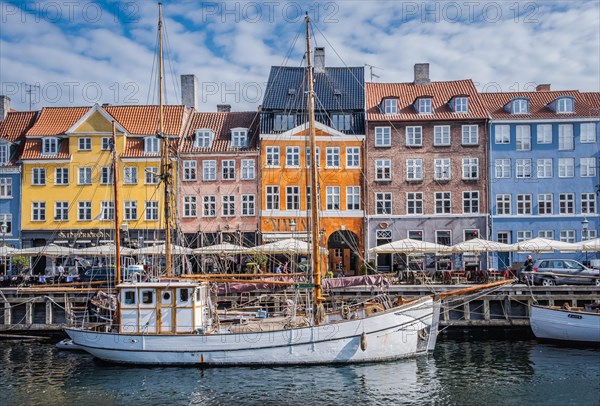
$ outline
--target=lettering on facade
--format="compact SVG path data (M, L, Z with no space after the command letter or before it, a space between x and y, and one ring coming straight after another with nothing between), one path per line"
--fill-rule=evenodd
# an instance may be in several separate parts
M75 240L82 239L94 239L98 238L101 239L105 239L109 238L109 234L103 231L96 231L58 231L58 238L65 239L71 239Z
M265 224L271 224L272 229L277 232L292 231L307 231L307 220L304 218L295 219L297 218L272 218L265 220ZM296 226L292 227L292 219L295 223Z

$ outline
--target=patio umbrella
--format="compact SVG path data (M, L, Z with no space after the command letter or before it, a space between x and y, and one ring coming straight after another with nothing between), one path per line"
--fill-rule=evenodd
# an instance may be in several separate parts
M600 238L590 240L586 241L579 242L581 243L575 244L578 246L578 250L591 252L592 251L600 251Z
M56 257L65 256L70 256L74 254L74 249L70 247L66 247L57 245L52 243L45 246L27 248L23 249L17 249L12 253L13 255L34 256L42 255L47 256L52 256Z
M163 244L159 245L149 246L139 249L132 250L132 255L165 255L166 250L166 246ZM171 245L171 255L192 255L193 251L192 249L175 245Z
M453 253L461 253L472 252L476 253L493 252L509 252L515 250L510 244L506 244L498 242L492 241L476 238L473 239L469 240L456 244L451 247Z
M229 254L237 254L246 253L248 250L248 248L241 246L229 243L223 243L215 245L203 247L194 249L193 252L194 255L207 255L214 254L212 255Z
M9 256L13 255L16 250L17 249L7 246L0 246L0 257Z
M256 254L260 253L267 254L308 254L312 253L311 244L297 239L290 238L273 242L248 249L247 254ZM327 249L321 248L321 253L327 253Z
M533 239L527 240L512 244L514 251L519 252L529 252L540 253L544 252L565 251L578 251L578 245L570 243L559 241L541 238L535 238Z
M74 249L74 255L83 256L109 256L115 254L115 244L107 244L105 245L94 246L80 249ZM120 255L132 255L134 250L130 248L124 247L120 247Z
M429 253L435 253L442 254L451 252L451 248L445 245L438 244L434 243L407 238L407 239L398 240L369 249L369 253L383 254L384 253L402 253L406 254Z

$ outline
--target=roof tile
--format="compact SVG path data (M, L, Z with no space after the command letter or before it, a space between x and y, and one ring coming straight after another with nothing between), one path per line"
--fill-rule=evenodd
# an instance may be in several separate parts
M482 93L481 96L492 118L497 119L520 119L543 118L588 117L591 115L591 107L585 97L577 90L567 90L565 91L545 91L523 92L489 93ZM556 113L547 106L559 96L572 96L575 100L575 112L571 114ZM508 102L517 97L524 97L529 99L530 110L530 114L512 114L506 111L504 107Z

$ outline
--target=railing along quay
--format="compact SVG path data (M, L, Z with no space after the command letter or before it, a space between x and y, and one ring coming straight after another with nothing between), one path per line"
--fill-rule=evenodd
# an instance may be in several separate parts
M522 284L502 286L491 292L480 291L465 296L447 299L443 301L440 324L445 327L521 327L529 325L530 306L534 303L534 297L538 304L562 306L566 303L574 307L581 307L600 300L600 287L592 286L529 286ZM29 292L23 289L3 288L0 292L0 332L5 333L16 332L59 332L65 324L85 317L89 299L97 289L70 289L61 291L57 289L41 292ZM251 302L258 306L269 306L280 307L285 297L271 291L258 291L253 294L243 293L230 294L219 297L219 304L243 306ZM441 293L473 285L391 285L386 289L391 295L409 298L432 294L432 292ZM378 287L360 286L329 291L329 296L332 301L357 301L367 299L380 290Z

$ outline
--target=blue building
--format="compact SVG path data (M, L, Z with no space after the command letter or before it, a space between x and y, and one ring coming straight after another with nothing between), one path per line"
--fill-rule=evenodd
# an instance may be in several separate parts
M513 243L538 237L558 240L573 243L598 237L600 225L598 214L598 198L600 145L598 139L598 109L593 108L593 98L576 91L551 91L549 85L539 85L534 92L489 93L482 96L490 114L490 134L489 187L492 239L506 243ZM526 253L499 253L498 266L502 268L515 261L523 261ZM585 262L598 254L573 253L560 253L561 257L573 258Z

